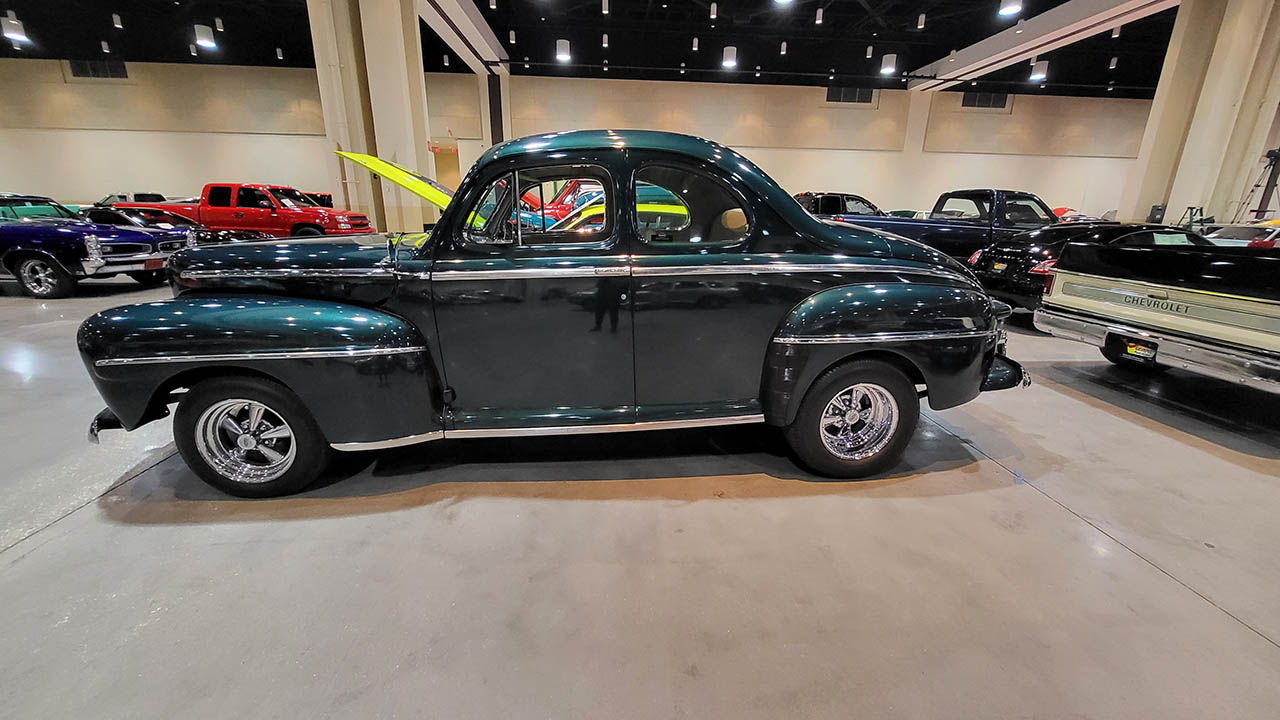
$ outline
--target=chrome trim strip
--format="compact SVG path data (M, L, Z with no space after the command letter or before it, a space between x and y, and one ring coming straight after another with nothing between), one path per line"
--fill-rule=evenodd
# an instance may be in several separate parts
M608 266L587 266L583 267L549 268L536 268L493 270L435 270L430 275L431 281L466 281L532 279L554 277L595 277L599 275L611 274L626 275L631 271L627 266L618 267Z
M1188 288L1171 285L1164 285L1138 280L1124 278L1105 276L1066 270L1059 270L1055 268L1052 272L1057 275L1090 278L1115 283L1127 283L1155 288L1166 292L1171 289L1180 292L1193 293L1203 295L1276 305L1280 305L1280 301L1253 297Z
M832 335L801 337L774 337L773 342L781 344L799 345L806 344L832 344L889 342L909 340L927 340L981 338L996 334L1001 331L997 328L992 330L924 331L886 332L861 335Z
M377 441L372 441L337 443L331 443L331 448L337 451L347 452L377 450L388 449L443 439L445 435L444 431L433 431L426 433Z
M121 365L196 362L211 362L233 360L258 360L303 359L338 357L359 357L380 356L424 352L428 349L424 345L392 348L351 348L320 350L290 351L273 351L177 356L156 356L129 358L107 358L96 360L94 364L99 367Z
M253 278L264 278L287 277L294 278L317 277L364 277L393 276L393 271L388 268L321 268L315 269L293 268L261 268L257 269L209 269L185 270L179 274L185 279L240 277Z
M764 418L763 414L735 416L705 417L678 420L592 425L556 426L509 428L484 428L449 430L445 433L447 438L484 438L586 434L640 431L745 424L750 423L763 422Z
M959 280L972 284L970 280L959 273L939 268L925 268L912 266L859 263L774 263L757 265L751 264L680 266L635 266L632 271L635 276L670 276L693 275L813 273L896 273L919 274Z

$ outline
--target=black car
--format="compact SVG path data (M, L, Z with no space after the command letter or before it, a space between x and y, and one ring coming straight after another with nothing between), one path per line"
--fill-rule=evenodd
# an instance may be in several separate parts
M846 193L826 193L804 192L793 196L796 201L811 214L841 220L841 216L885 216L886 214L868 200L858 195Z
M1097 222L1058 224L1020 234L973 253L968 260L969 265L989 294L1022 309L1035 310L1040 306L1041 297L1052 280L1051 270L1064 246L1069 242L1080 242L1124 246L1213 246L1212 242L1198 234L1178 228L1160 225Z
M92 223L124 227L149 233L180 231L192 231L198 246L232 243L268 239L273 236L263 232L250 230L215 230L199 224L185 217L169 211L156 208L124 208L93 206L81 210L81 215Z

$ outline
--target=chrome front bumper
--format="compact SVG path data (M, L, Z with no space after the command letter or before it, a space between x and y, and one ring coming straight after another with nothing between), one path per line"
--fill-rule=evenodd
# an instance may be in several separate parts
M1156 353L1151 361L1164 366L1183 369L1273 393L1280 393L1280 356L1262 351L1253 351L1222 345L1207 339L1193 340L1154 330L1139 328L1079 314L1043 308L1035 312L1034 323L1037 328L1052 335L1104 348L1111 336L1146 341L1156 345Z
M153 254L124 256L118 259L113 258L109 260L105 258L100 260L88 259L81 261L81 275L89 277L100 275L105 275L144 270L146 261L156 259L166 260L172 253L158 252Z

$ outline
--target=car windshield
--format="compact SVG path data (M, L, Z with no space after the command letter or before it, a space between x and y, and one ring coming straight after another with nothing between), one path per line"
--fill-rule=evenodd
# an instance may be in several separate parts
M130 218L143 225L165 229L177 227L191 227L197 224L186 218L167 211L153 209L140 208L136 209L130 209L124 212Z
M297 190L292 188L277 188L268 188L269 193L283 206L288 207L315 207L317 204Z
M64 219L80 219L77 215L65 207L51 200L41 199L0 198L0 218L22 221L48 217Z

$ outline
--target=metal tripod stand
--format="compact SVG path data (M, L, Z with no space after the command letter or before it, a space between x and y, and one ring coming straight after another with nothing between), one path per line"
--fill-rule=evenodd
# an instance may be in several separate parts
M1240 222L1248 212L1255 213L1254 221L1260 221L1266 219L1272 199L1276 196L1277 184L1280 179L1280 148L1266 151L1265 156L1267 163L1259 175L1257 181L1252 185L1239 205L1232 222ZM1261 195L1257 208L1253 210L1248 209L1259 189L1262 188ZM1280 207L1280 200L1276 203Z

